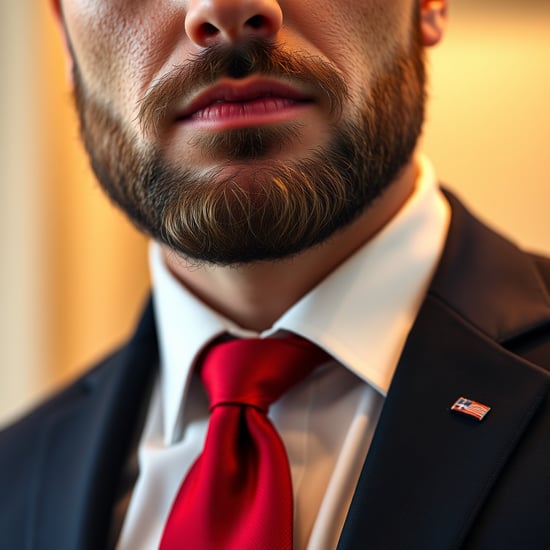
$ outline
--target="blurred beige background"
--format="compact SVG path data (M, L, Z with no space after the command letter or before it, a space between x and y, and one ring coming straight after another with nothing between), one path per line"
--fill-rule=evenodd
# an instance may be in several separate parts
M6 422L71 378L129 334L148 289L146 243L104 199L89 172L79 144L63 63L61 45L46 2L33 0L0 0L0 67L3 75L0 91L0 247L3 259L0 274L0 348L3 354L0 369L0 424ZM451 19L446 42L430 54L431 100L423 147L435 163L440 178L458 193L475 211L528 248L550 254L550 106L550 3L546 0L452 0Z

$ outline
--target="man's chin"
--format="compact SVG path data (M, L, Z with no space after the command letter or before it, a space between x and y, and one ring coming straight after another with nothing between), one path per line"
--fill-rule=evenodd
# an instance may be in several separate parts
M179 136L172 136L171 142L162 147L165 159L173 165L178 165L183 157L188 166L199 167L211 167L271 160L296 158L298 149L302 149L301 144L303 140L301 125L296 123L277 126L235 128L221 131L208 131L184 132Z

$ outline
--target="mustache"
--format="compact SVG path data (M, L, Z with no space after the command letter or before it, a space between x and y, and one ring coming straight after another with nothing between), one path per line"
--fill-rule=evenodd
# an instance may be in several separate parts
M350 96L345 81L331 64L320 58L312 55L286 51L272 42L256 39L252 39L246 43L235 45L215 45L202 51L185 64L175 67L152 86L140 102L138 120L145 134L158 132L174 104L184 102L193 95L196 91L213 85L222 78L243 79L254 74L293 81L306 86L314 92L326 106L332 116L341 113L345 100Z

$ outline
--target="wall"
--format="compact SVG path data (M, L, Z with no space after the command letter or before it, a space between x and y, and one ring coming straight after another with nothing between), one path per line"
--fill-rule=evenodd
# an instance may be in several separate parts
M517 2L513 0L462 0L452 5L448 33L444 42L431 53L432 91L426 130L425 149L434 161L441 179L465 199L474 210L526 246L537 251L550 252L550 171L550 3L545 0Z
M0 348L3 352L0 367L0 415L6 415L18 406L36 398L40 390L42 380L41 361L45 351L45 335L42 329L46 322L43 296L46 291L41 271L46 261L42 228L46 215L41 206L42 196L37 184L40 179L41 150L35 138L36 122L39 112L35 99L38 82L33 48L27 40L36 34L39 25L30 2L10 3L8 8L8 0L0 5L0 66L3 76L0 95L0 251L2 258L0 273Z

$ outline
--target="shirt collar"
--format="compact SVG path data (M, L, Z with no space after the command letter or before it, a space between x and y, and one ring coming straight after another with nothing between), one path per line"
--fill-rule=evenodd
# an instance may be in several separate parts
M418 175L415 190L397 214L384 228L283 315L274 325L274 329L283 328L298 333L322 347L343 365L377 389L381 394L386 395L406 339L425 295L443 249L450 219L450 209L437 185L433 167L426 157L420 155L417 159Z
M422 156L417 159L419 173L415 191L395 217L374 237L285 313L271 328L259 336L267 337L281 330L287 330L303 336L323 348L343 365L385 395L388 389L406 338L415 318L442 251L450 218L450 209L437 187L433 168L428 160ZM161 396L165 443L170 444L178 439L181 428L181 412L195 358L210 341L226 331L242 337L258 335L242 329L203 303L177 281L164 264L159 244L151 243L150 254L155 310L159 336L161 367Z

